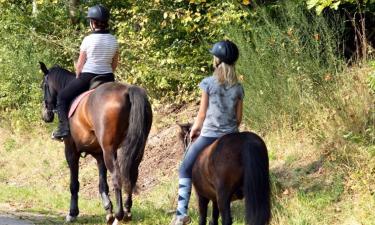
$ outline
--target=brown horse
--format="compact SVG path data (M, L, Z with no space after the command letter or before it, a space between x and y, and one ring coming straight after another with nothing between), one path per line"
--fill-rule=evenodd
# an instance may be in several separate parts
M66 218L68 222L75 220L79 213L78 202L79 183L78 179L80 154L84 153L92 155L97 161L99 172L99 191L104 207L107 212L106 223L111 223L115 220L131 220L132 193L138 177L138 167L142 159L146 142L152 123L152 110L145 91L138 87L115 82L109 82L101 85L90 94L82 99L74 114L69 120L71 135L64 139L66 159L70 169L70 188L71 194L70 211ZM44 77L42 85L44 94L43 109L42 117L45 122L53 122L57 94L72 80L76 78L74 74L58 66L48 69L44 64L40 63L41 68L44 73ZM116 198L117 208L114 219L112 212L112 204L109 198L109 190L107 182L107 169L111 172ZM124 211L122 200L122 186L127 194Z
M210 200L213 204L211 225L218 225L218 218L220 213L223 225L228 225L232 224L232 220L230 208L231 201L239 199L245 198L245 216L246 224L253 225L262 225L269 224L271 213L269 170L269 165L267 149L263 140L257 134L250 132L243 132L224 135L202 151L198 157L193 167L192 176L192 180L198 197L200 218L199 225L206 225L207 207ZM181 138L183 138L185 147L189 144L188 136L190 129L190 124L181 125Z

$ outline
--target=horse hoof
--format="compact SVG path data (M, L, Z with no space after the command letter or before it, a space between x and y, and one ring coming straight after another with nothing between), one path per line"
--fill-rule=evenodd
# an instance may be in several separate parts
M114 214L107 214L106 217L106 221L108 225L110 225L114 222L115 218L113 215Z
M131 212L125 212L125 214L123 218L124 223L125 222L128 222L132 220L132 216Z
M72 216L68 215L67 215L65 219L66 222L69 223L73 222L77 220L77 217Z
M113 223L111 224L114 225L119 225L120 224L119 220L115 219Z

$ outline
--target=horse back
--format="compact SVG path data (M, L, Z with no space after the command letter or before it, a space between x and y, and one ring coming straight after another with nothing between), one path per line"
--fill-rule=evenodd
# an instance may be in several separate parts
M244 170L242 154L243 150L252 138L253 133L247 132L242 132L240 133L234 133L225 135L203 150L201 154L198 157L193 168L193 182L197 192L210 199L216 202L216 194L217 190L224 189L234 192L234 193L242 191L237 188L242 186Z
M112 82L110 83L106 83L98 87L89 95L84 97L76 110L75 114L70 118L71 132L73 138L78 148L83 150L96 151L100 152L100 145L106 144L110 143L117 146L120 145L128 126L128 121L130 106L128 95L128 85Z

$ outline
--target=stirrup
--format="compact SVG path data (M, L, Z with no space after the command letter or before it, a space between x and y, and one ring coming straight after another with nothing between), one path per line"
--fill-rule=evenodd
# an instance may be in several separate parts
M61 142L63 142L64 141L64 137L60 137L59 139L59 137L55 137L53 133L51 135L51 139L54 140Z
M70 133L69 131L61 132L54 131L54 133L53 131L51 137L54 141L55 140L62 142L64 139L64 138L68 137ZM61 135L56 135L56 133L61 133L59 134ZM62 136L61 134L62 132L63 134Z

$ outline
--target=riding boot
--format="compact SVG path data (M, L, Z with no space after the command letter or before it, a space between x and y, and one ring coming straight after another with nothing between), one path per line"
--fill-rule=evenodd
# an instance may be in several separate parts
M171 225L185 225L190 223L190 219L187 215L187 213L191 192L192 186L192 182L191 178L179 178L178 202L178 204L176 214L171 223Z
M54 139L62 140L65 136L66 137L70 134L68 117L67 115L67 111L63 108L65 107L58 107L58 115L59 121L58 128L53 132L52 137Z

